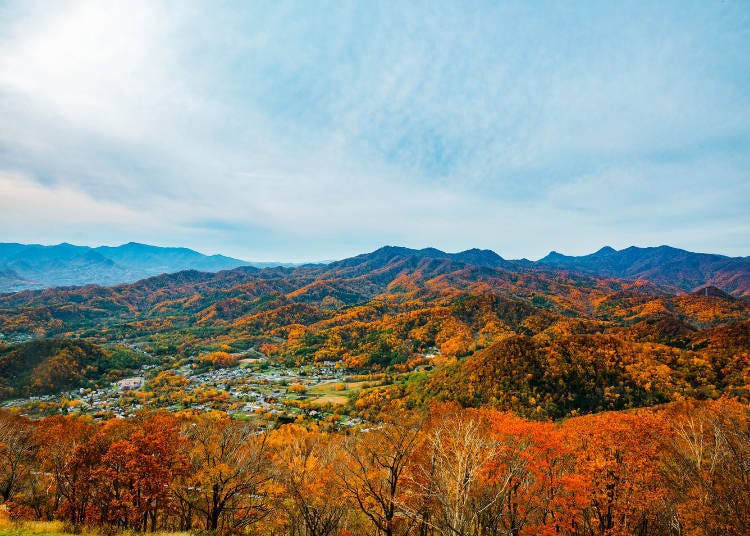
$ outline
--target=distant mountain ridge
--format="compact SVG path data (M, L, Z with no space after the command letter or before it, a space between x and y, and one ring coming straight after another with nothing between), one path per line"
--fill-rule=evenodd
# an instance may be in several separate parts
M480 269L500 269L512 272L523 272L528 270L567 271L628 280L645 280L676 292L692 292L710 285L735 297L750 297L750 257L729 257L715 254L695 253L667 246L639 248L634 246L619 250L606 246L591 254L582 256L569 256L553 251L539 261L507 260L491 250L471 249L456 253L447 253L435 248L414 249L396 246L385 246L371 252L323 264L296 265L280 263L253 263L220 255L205 255L186 248L166 248L130 242L116 247L102 246L94 248L63 243L55 246L47 246L0 243L0 293L59 286L94 284L108 286L133 282L150 277L189 270L211 273L246 266L257 268L305 268L309 276L325 279L368 275L375 281L388 279L390 275L415 271L436 275L452 270L458 265ZM322 287L316 292L326 292ZM234 277L242 277L240 271Z
M214 272L250 265L262 267L276 265L272 263L253 263L221 255L205 255L187 248L161 247L131 242L117 247L105 246L96 247L80 246L64 243L52 246L11 243L0 243L0 292L10 292L51 287L93 284L110 285L132 282L164 273L172 273L190 269L208 272Z
M688 292L691 292L706 286L714 286L734 296L750 296L750 257L729 257L716 254L696 253L668 246L648 247L643 248L632 246L619 251L607 246L594 253L582 256L567 256L554 251L534 264L552 268L575 271L626 279L644 279L657 284L673 286Z
M457 253L447 253L438 249L430 247L418 250L399 246L384 246L372 252L362 254L349 258L328 263L328 267L334 269L344 269L348 267L360 266L365 269L380 267L405 259L420 260L428 259L435 260L442 260L465 263L481 267L501 267L509 264L500 255L490 250L471 249Z
M567 271L628 280L645 280L673 291L693 292L706 287L713 287L735 297L750 296L750 257L731 257L715 254L696 253L668 246L642 248L633 246L618 251L608 245L591 254L583 256L569 256L553 251L538 261L505 259L491 250L472 249L456 253L447 253L434 248L414 249L392 246L386 246L374 251L331 263L327 266L326 271L332 270L339 274L356 272L365 273L371 270L413 269L440 261L465 264L481 268L497 268L517 272L533 269L549 271Z

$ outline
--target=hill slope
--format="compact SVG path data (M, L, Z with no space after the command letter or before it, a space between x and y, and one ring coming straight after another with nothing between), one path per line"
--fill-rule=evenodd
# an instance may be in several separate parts
M135 343L166 363L193 360L207 351L244 352L253 347L274 361L295 365L331 361L348 370L402 372L435 365L438 370L428 386L405 393L412 397L443 397L471 404L496 404L543 417L653 404L685 397L715 397L728 392L747 398L748 344L741 336L750 318L750 302L711 288L693 293L678 292L674 287L555 268L541 263L514 263L486 253L449 254L433 249L382 248L377 251L325 265L265 268L242 267L216 273L184 271L111 287L57 288L0 295L0 333L79 338L98 344ZM463 363L459 368L443 368L452 362Z
M98 379L105 373L136 367L139 363L140 356L128 350L120 348L113 352L107 351L97 345L82 341L60 340L52 339L26 342L15 346L6 347L0 346L0 399L14 397L46 394L84 386L91 380Z
M583 256L567 256L553 251L544 258L539 260L537 264L559 269L578 271L619 278L648 280L658 284L674 286L685 291L692 291L708 285L713 285L735 296L750 296L750 257L729 257L713 254L695 253L667 246L640 248L635 246L618 251L610 247L605 247L594 253Z

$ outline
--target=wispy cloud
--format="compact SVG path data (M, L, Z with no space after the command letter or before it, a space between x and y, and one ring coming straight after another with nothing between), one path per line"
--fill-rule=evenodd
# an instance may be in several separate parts
M746 3L630 5L594 5L506 3L320 3L58 2L10 2L0 6L0 167L5 192L31 192L17 208L0 212L2 240L82 240L105 243L128 239L185 245L250 258L305 259L341 256L387 243L447 248L490 247L507 256L538 256L553 248L580 253L609 242L614 245L671 243L683 247L747 255L750 251L750 167L750 11ZM81 205L109 223L81 232ZM62 202L50 213L45 202L62 191Z

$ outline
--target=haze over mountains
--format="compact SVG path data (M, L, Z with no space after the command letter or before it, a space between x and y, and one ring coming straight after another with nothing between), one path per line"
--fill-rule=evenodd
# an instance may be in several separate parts
M160 247L132 242L115 247L105 246L96 247L78 246L66 243L51 246L10 243L0 243L0 293L59 286L84 285L89 284L112 285L134 281L163 273L172 273L189 269L211 272L235 268L242 265L268 266L275 263L253 263L221 255L205 255L190 249L173 247Z
M690 292L706 286L713 286L735 296L750 296L750 257L729 257L715 254L695 253L668 246L639 248L631 247L618 251L608 246L592 254L581 256L568 256L554 251L538 261L507 260L491 250L470 249L459 253L447 253L434 248L414 249L386 245L375 251L331 263L328 270L345 271L380 270L394 261L427 259L451 261L479 267L525 270L531 268L577 272L629 280L646 280L674 291ZM131 242L117 247L103 246L95 248L64 243L52 246L0 243L0 293L51 287L94 284L108 286L131 282L161 274L192 270L211 273L247 266L258 268L296 265L281 263L255 263L220 255L204 255L188 248L160 247Z

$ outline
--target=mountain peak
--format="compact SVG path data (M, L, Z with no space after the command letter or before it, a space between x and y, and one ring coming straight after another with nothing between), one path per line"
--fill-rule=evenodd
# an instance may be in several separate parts
M369 253L365 253L359 256L370 256L393 255L410 255L419 254L420 250L417 250L401 246L386 245L379 248Z
M612 254L617 252L615 249L610 246L604 246L597 251L592 254L592 255L597 256L602 256Z
M483 266L496 266L503 263L504 259L494 251L484 249L473 248L462 252L454 254L453 257L460 261Z
M558 260L568 259L568 256L567 256L558 252L552 249L548 254L537 262L543 263L550 262L554 262Z
M162 251L166 250L177 249L170 247L163 247L146 244L132 241L112 248L104 246L104 248L111 249L127 250L140 251ZM182 248L176 248L179 249L184 249Z

